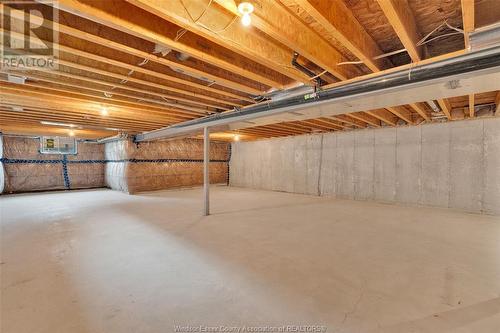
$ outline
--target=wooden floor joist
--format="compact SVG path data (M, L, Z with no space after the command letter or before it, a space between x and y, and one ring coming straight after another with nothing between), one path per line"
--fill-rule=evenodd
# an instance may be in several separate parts
M474 0L460 0L460 5L390 0L374 0L368 11L367 4L355 1L287 0L249 0L255 6L251 16L251 26L243 26L237 5L240 1L213 0L59 0L56 4L60 10L58 20L58 69L51 71L34 68L23 72L1 69L0 76L0 129L8 124L9 128L44 128L38 124L44 119L54 122L73 122L79 126L118 128L130 133L151 130L221 112L238 112L291 88L310 85L324 90L446 59L470 52L469 34L484 24L480 7ZM425 100L405 105L395 105L380 109L359 111L312 119L293 120L243 129L252 139L403 125L415 125L444 119L438 110L432 110ZM476 117L476 104L500 103L500 94L477 91L468 95L436 100L448 121ZM25 40L27 35L10 26L28 17L33 21L51 11L50 5L40 1L27 5L23 2L4 4L14 10L0 29L15 41ZM29 43L43 48L48 42L54 21L46 20ZM463 36L456 28L448 37L443 24L444 18L449 25L464 30ZM233 131L225 131L221 139L230 139ZM22 10L39 6L39 12ZM110 111L108 115L99 114L104 107ZM11 80L8 75L19 76Z

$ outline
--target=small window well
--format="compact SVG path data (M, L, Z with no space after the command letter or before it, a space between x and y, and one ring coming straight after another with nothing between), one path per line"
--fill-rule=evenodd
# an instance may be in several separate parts
M40 140L41 146L40 153L45 154L77 154L77 142L75 138L68 137L50 136L42 136Z

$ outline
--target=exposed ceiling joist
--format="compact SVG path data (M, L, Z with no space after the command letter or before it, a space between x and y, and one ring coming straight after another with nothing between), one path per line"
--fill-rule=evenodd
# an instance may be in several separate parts
M384 109L377 109L379 110L374 110L366 111L364 112L380 120L389 125L396 126L398 118L392 113Z
M243 106L242 102L238 103L227 100L223 100L209 96L205 95L160 84L153 82L135 78L130 76L127 76L116 73L103 70L83 65L73 62L63 60L59 60L59 64L67 67L72 68L86 72L86 73L97 74L107 77L120 80L119 82L125 81L135 83L142 86L150 87L162 90L180 94L185 96L203 100L208 100L214 102L235 106ZM122 85L119 83L115 84L120 87L124 85ZM164 96L168 98L168 94Z
M423 53L424 46L418 46L418 42L421 40L421 36L416 25L415 18L406 0L377 0L382 10L397 34L413 62L422 61L424 52ZM443 110L443 111L451 121L451 112L449 112L450 116L448 116L448 112ZM447 104L442 99L438 104ZM418 109L414 110L420 113Z
M412 103L408 105L413 108L419 115L427 121L431 121L431 117L430 112L426 110L423 106L418 103Z
M293 0L326 29L329 33L374 72L391 66L390 62L384 58L378 59L373 59L383 53L377 44L356 19L350 9L349 10L343 1L302 0Z
M306 84L310 84L308 77L291 66L293 50L289 49L271 41L268 37L246 28L238 24L233 24L236 15L219 10L215 6L207 8L208 3L203 0L192 0L188 2L155 0L126 0L136 6L165 19L183 28L193 32L245 57L249 58L265 66L272 68L284 75ZM195 16L197 21L192 21ZM203 14L201 18L197 17Z
M237 100L244 100L253 103L254 101L250 98L213 88L209 86L165 74L150 70L145 68L109 58L83 51L63 45L59 45L59 51L98 62L126 69L130 71L141 73L151 77L155 77L163 80L188 86ZM16 32L9 32L12 37L20 40L24 40L24 35ZM39 41L35 41L34 43L48 43L48 42L40 39ZM220 103L224 103L224 99L219 99ZM5 31L0 28L0 32ZM127 80L131 76L126 76Z
M468 49L470 48L469 39L469 34L474 31L475 25L475 5L474 0L461 0L462 17L463 21L464 38L465 48ZM474 117L474 94L469 95L469 113L470 117Z
M461 5L463 25L465 46L467 50L469 46L469 34L473 31L475 27L475 0L461 0Z
M368 114L366 114L362 112L354 112L356 113L352 113L346 114L349 116L360 121L362 121L375 127L381 127L381 123L379 119L375 118Z
M414 124L414 122L412 118L411 113L403 107L401 106L394 106L396 107L391 107L385 108L389 111L395 115L409 124Z
M43 89L32 87L33 88L22 87L15 85L0 82L0 87L4 96L16 96L18 101L22 102L23 98L34 96L43 100L45 98L50 98L46 102L50 103L59 102L53 100L54 98L61 99L69 102L71 101L92 104L97 107L101 107L104 105L110 107L123 108L143 112L148 112L152 118L156 115L174 115L183 114L183 112L176 110L165 109L148 106L140 105L140 109L131 103L113 101L109 101L105 99L91 98L82 94L76 94L63 91L58 89L48 88L43 87ZM192 117L196 117L196 115L185 113L184 114Z
M440 107L443 112L447 117L447 118L451 120L452 119L451 114L451 105L449 101L445 99L439 99L441 100L437 100Z
M413 61L418 61L423 58L422 54L423 54L422 48L417 47L417 44L421 38L416 25L415 18L408 4L407 0L376 0L383 11L386 17L401 41Z
M468 103L469 115L472 119L475 115L475 96L474 94L470 94L468 97Z
M496 106L496 110L495 114L496 116L500 116L500 91L498 91L496 95L495 102Z
M156 16L145 12L137 16L128 3L113 1L99 1L95 2L71 0L61 0L56 3L62 10L98 23L103 25L164 46L183 53L244 77L276 88L281 89L288 84L280 74L276 75L263 66L251 63L237 54L230 54L225 50L213 46L217 45L207 41L202 41L194 36L184 36L180 39L176 38L179 27Z
M308 26L290 13L276 1L272 0L260 0L253 16L252 23L255 27L291 49L310 60L339 79L343 80L352 77L357 76L353 67L339 66L337 64L347 60L343 55L317 34ZM230 2L222 0L214 0L219 4L235 15L240 15L235 7ZM127 0L131 2L150 2L145 0Z

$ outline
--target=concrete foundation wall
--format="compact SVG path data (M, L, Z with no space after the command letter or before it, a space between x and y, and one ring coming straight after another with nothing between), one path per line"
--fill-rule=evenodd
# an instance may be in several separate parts
M306 194L320 195L359 200L374 200L383 202L444 207L477 213L500 214L500 117L480 119L407 127L376 129L281 138L251 142L241 142L233 143L230 167L230 185Z
M174 188L195 186L203 184L203 141L194 139L184 139L181 140L157 141L142 143L138 146L128 140L115 141L105 144L106 169L105 174L105 184L112 189L130 193ZM210 183L226 183L228 178L229 143L211 142L210 151Z

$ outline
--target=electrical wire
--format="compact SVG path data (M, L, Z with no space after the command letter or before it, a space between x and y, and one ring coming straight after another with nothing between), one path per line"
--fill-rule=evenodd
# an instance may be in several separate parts
M327 73L328 71L329 70L324 70L324 71L310 78L309 79L309 80L313 80Z
M422 46L435 40L445 37L460 34L464 34L464 30L451 26L445 19L440 25L435 28L418 42L416 44L417 47ZM372 58L373 60L377 60L383 58L408 51L404 48L398 50L382 54ZM447 27L452 30L456 31L444 34L428 39L431 35L444 26L448 26ZM337 63L337 66L348 65L354 65L363 64L365 61L347 61L343 62Z
M196 23L202 18L207 11L208 9L211 5L213 1L214 0L210 0L208 4L202 12L197 19L194 19L193 17L188 10L183 1L184 0L180 0L181 5L183 6L186 12L193 22Z
M185 29L181 29L177 31L176 36L174 39L175 43L176 42L188 31Z

